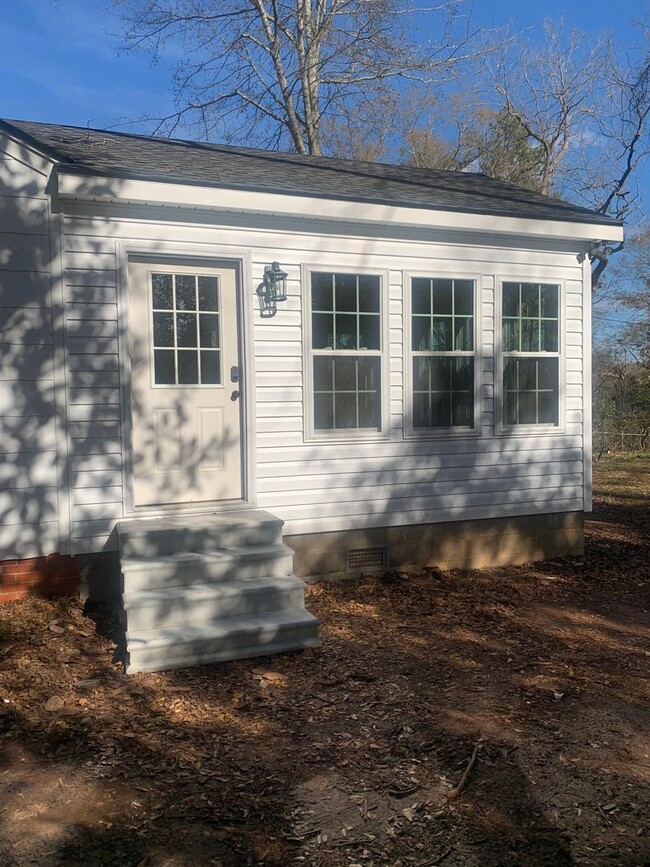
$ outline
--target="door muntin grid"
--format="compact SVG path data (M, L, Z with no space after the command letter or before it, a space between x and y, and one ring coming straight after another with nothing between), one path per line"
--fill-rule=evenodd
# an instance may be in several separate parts
M222 386L221 327L220 285L217 275L176 273L159 271L150 274L150 290L152 373L152 386L157 387L188 386Z

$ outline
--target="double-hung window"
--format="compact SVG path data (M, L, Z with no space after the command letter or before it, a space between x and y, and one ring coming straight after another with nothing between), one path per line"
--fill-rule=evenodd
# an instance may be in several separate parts
M468 279L455 279L431 277L412 277L410 286L412 417L412 430L415 435L437 430L467 432L475 428L476 381L475 362L475 281Z
M382 312L382 280L379 275L323 272L311 272L309 282L311 329L310 363L311 367L313 428L315 434L382 431L382 353L383 335Z
M504 281L501 288L502 356L502 422L504 429L522 425L560 426L560 355L561 351L560 286L556 284Z

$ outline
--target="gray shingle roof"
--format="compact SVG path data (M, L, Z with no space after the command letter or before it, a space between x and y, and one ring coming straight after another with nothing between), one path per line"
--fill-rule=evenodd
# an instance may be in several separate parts
M74 172L310 196L480 214L600 224L617 222L593 211L507 184L479 173L436 171L405 166L308 156L59 125L2 120L0 127L40 149Z

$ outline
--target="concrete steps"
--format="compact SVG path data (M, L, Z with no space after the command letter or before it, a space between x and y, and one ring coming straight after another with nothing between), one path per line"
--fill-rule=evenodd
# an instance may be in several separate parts
M146 672L188 667L207 663L267 655L298 650L320 645L316 633L318 621L304 609L268 613L257 616L241 616L205 623L140 631L129 636L130 663L127 672L141 671Z
M123 594L123 599L128 631L184 624L240 615L260 615L266 612L289 609L298 609L304 606L305 583L294 575L279 577L235 580L218 584L195 584L188 586Z
M119 522L118 529L122 577L123 620L126 632L127 672L154 671L277 653L318 646L318 621L304 609L305 584L291 572L293 552L282 543L282 521L265 511L247 510L235 512Z
M246 510L221 513L211 513L203 515L189 515L185 518L132 519L119 522L118 529L121 555L126 558L137 557L157 557L187 552L209 552L233 547L237 548L281 543L283 521L263 510Z
M284 576L292 573L293 551L282 544L275 544L233 548L208 552L182 552L160 557L139 557L121 558L123 592L128 593L141 590L170 588L189 585L206 580L211 582Z

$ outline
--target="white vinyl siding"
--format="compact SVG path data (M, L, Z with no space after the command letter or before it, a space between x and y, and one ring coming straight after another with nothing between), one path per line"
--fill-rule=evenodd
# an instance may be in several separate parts
M91 251L70 251L66 238L65 271L68 388L73 552L101 550L100 541L105 543L114 522L124 516L122 481L122 463L124 456L121 416L121 405L115 249L95 257Z
M0 559L29 558L59 551L57 448L57 416L55 388L50 259L50 218L46 187L51 166L48 162L4 136L0 136L0 318Z
M121 426L119 336L116 241L131 249L160 247L166 255L195 246L199 257L228 258L228 249L250 249L253 269L244 288L254 333L254 359L244 376L254 376L256 443L256 504L284 518L286 534L574 510L583 508L582 439L583 422L582 271L571 243L523 239L499 242L485 236L442 233L434 238L430 230L333 224L320 220L238 215L212 217L205 213L105 206L105 216L94 216L88 204L69 205L65 225L67 314L69 333L69 400L73 410L71 455L74 550L100 550L123 512L122 467L128 448ZM305 437L304 418L309 406L303 327L306 270L386 274L386 326L385 361L386 437L369 441L315 441ZM477 380L476 438L409 439L405 434L405 384L409 355L405 339L406 273L464 276L469 271L476 278ZM537 280L564 282L566 289L566 421L563 430L515 437L494 437L495 351L495 274L518 273L532 267ZM272 319L261 319L254 293L266 265L276 260L288 274L288 298Z

